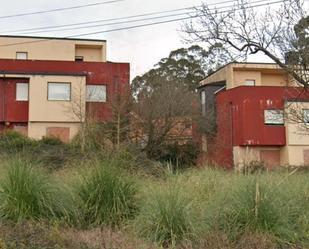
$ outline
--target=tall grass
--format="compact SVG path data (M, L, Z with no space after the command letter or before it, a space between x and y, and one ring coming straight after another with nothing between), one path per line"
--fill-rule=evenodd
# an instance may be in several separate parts
M193 200L189 198L181 187L175 183L171 184L164 184L160 186L153 187L148 189L143 199L140 213L135 222L135 228L140 235L145 238L158 243L162 245L175 244L180 241L187 239L193 239L196 234L196 230L198 229L196 220L193 212L194 212Z
M32 219L36 220L44 218L52 219L68 217L67 215L72 212L72 206L67 205L70 201L67 194L63 192L51 181L50 177L40 170L29 163L19 159L16 159L9 161L6 171L0 182L0 218L9 220L20 221L26 219Z
M226 184L225 188L215 195L206 207L207 211L205 211L206 222L211 225L211 229L216 230L220 230L229 236L230 239L237 240L246 233L262 233L272 235L279 243L286 244L303 242L308 243L309 235L309 223L304 221L308 221L309 217L308 186L303 178L302 184L296 184L295 180L299 181L301 177L295 176L285 179L286 175L274 174L261 174L263 175L247 176L238 175L232 177L233 179Z
M128 219L132 218L136 210L136 194L137 190L135 184L128 177L123 175L117 166L117 162L112 160L106 160L91 166L93 167L88 170L91 171L81 176L79 186L77 186L77 191L80 201L81 212L83 213L82 222L85 225L90 225L94 226L103 224L115 226L120 224Z

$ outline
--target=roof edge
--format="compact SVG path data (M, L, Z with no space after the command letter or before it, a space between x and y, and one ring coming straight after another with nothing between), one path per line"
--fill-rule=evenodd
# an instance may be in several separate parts
M81 41L87 41L98 42L102 42L106 43L106 40L102 39L88 39L80 38L62 37L51 37L45 36L47 37L41 36L27 36L9 35L0 35L0 39L1 37L6 38L16 38L33 39L38 39L55 40L64 40Z

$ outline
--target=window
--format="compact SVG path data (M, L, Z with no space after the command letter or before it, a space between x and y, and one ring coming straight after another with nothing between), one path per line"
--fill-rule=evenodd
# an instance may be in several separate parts
M16 83L16 101L28 101L28 83Z
M203 116L206 115L206 93L207 92L203 91L201 93L201 100L202 110L202 114Z
M303 120L305 124L309 124L309 109L303 109Z
M75 61L84 61L84 57L82 56L75 56Z
M66 101L70 101L71 97L71 84L69 83L48 83L48 100L55 100Z
M16 59L21 60L27 60L28 58L28 53L26 52L16 52Z
M283 110L275 109L271 110L264 110L264 122L265 124L274 125L283 125L284 123L284 117Z
M87 85L86 88L86 101L89 102L106 102L106 86L104 85Z
M246 79L245 81L245 85L248 86L255 86L255 80L251 79Z
M206 102L206 93L207 92L203 91L201 93L201 102L203 106Z

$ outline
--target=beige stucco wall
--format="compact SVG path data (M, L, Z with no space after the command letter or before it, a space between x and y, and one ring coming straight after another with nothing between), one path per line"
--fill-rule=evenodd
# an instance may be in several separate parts
M227 85L231 84L232 81L233 83L232 65L233 64L230 64L220 69L216 72L212 74L204 80L200 82L200 85L203 85L216 82L225 81L227 82Z
M302 113L302 109L309 109L309 102L286 102L285 107L286 119L285 123L286 135L286 145L283 150L282 155L284 163L289 165L300 166L304 165L304 150L309 150L309 126L308 126L301 122L303 121ZM291 116L291 110L297 111Z
M261 160L260 156L260 152L261 150L265 151L268 150L275 151L279 151L281 152L282 147L269 146L267 147L255 147L249 146L245 147L241 146L234 146L233 149L233 154L234 164L236 169L240 169L245 166L244 165L248 164L253 161L259 161ZM282 164L283 163L281 159L280 160L280 164Z
M76 47L88 47L82 51L78 51L79 55L84 56L85 61L91 61L106 62L106 42L94 41L68 40L50 39L52 40L37 38L6 37L0 37L0 58L5 59L16 59L16 52L28 52L28 59L33 60L50 60L75 61ZM9 44L9 46L3 46Z
M286 74L282 74L268 73L262 73L261 76L261 84L264 86L288 86L288 81L289 83L288 77Z
M256 86L284 86L288 85L289 80L287 74L278 66L274 64L254 64L250 63L246 64L242 63L231 63L212 74L202 81L201 81L200 85L203 85L215 82L222 81L226 81L227 89L229 89L240 86L245 85L245 80L255 80Z
M255 80L256 87L257 86L263 85L261 83L261 72L257 71L238 71L234 70L233 72L234 76L234 80L232 85L229 86L229 88L231 88L239 86L245 85L245 81L248 80Z
M81 121L81 116L85 111L85 96L86 80L85 76L53 76L30 76L29 87L29 121L52 122L77 122ZM71 83L71 101L54 101L48 100L48 82L58 82Z
M102 61L105 55L103 50L102 47L98 47L80 46L76 46L75 51L75 55L78 56L82 56L84 59L85 60L83 61L94 62Z
M70 139L73 139L76 134L78 133L80 126L80 124L78 123L71 123L51 122L52 123L45 122L29 122L28 125L28 136L31 138L36 139L40 139L46 136L47 128L53 127L70 128Z

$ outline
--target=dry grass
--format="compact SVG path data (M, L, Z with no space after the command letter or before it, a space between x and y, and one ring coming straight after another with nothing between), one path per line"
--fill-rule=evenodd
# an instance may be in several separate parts
M154 245L147 243L128 234L119 230L115 230L107 228L100 229L100 228L89 230L67 230L63 231L65 237L72 241L77 241L81 244L83 244L90 248L103 249L154 249L158 248Z

